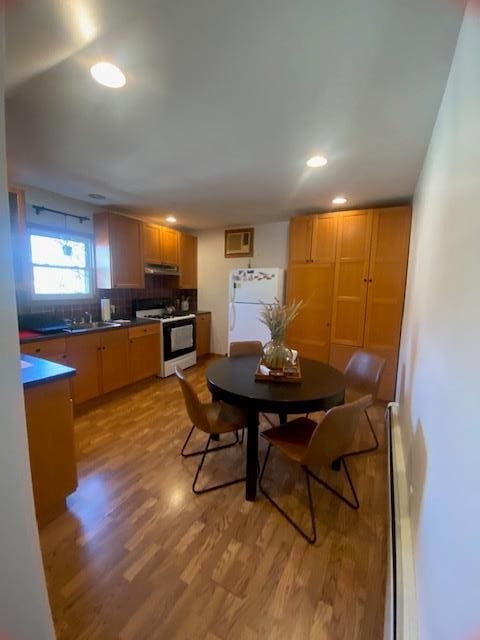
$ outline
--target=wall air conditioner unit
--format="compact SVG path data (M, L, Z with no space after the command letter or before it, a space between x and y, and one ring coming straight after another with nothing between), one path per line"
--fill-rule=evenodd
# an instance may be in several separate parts
M253 256L253 242L254 228L247 228L245 229L234 229L225 231L225 257L249 257Z

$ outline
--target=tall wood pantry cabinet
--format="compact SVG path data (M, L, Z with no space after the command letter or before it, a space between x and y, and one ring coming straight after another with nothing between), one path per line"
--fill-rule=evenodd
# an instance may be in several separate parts
M290 345L306 357L327 362L340 369L344 367L355 350L362 348L382 355L387 361L379 395L380 399L389 400L394 396L410 234L411 207L405 206L331 213L295 218L291 221L289 264L287 279L287 299L305 300L305 306L289 329L288 338Z

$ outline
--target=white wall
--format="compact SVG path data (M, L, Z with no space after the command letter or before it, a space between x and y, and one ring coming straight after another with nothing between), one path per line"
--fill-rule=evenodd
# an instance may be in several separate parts
M0 462L0 637L11 638L15 640L46 640L54 637L53 629L45 586L35 519L29 465L22 389L20 384L18 331L16 314L5 168L5 142L3 80L4 47L3 14L0 8L0 274Z
M26 216L27 224L65 228L65 223L67 229L82 234L93 234L93 215L95 211L101 210L101 207L38 188L22 185L18 185L25 191L26 211ZM39 205L58 210L75 215L84 216L91 219L80 223L78 219L70 218L65 219L63 216L47 212L43 212L38 216L31 205Z
M228 325L228 278L230 270L250 265L254 267L272 267L287 268L287 258L288 222L278 222L254 226L254 256L250 258L224 258L224 228L198 232L198 308L212 312L212 328L211 349L213 353L223 354L227 353Z
M412 237L405 312L399 367L398 399L400 403L409 478L412 486L411 513L414 537L419 635L421 639L444 640L480 638L480 422L479 399L480 393L480 11L471 4L466 13L446 90L414 201Z

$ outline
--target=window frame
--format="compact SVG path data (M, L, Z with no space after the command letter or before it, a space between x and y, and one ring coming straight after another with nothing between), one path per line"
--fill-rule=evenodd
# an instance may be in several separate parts
M27 235L28 253L28 266L31 284L31 297L33 301L67 301L65 302L78 300L87 301L95 299L95 274L94 251L93 236L87 233L83 234L79 232L66 229L61 229L44 226L28 225L26 231ZM59 265L49 265L33 262L31 240L31 235L35 235L84 243L86 248L86 264L85 268L80 267L79 269L86 272L87 280L89 287L89 293L44 294L35 292L34 273L34 267L39 266L64 269L75 269L75 267L71 267Z

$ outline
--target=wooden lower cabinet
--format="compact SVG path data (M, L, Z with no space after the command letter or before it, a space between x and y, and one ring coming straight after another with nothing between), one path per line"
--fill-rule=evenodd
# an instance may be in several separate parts
M287 278L287 300L304 301L304 306L295 320L289 326L287 336L288 345L299 352L300 356L307 358L328 362L329 357L334 270L334 266L331 262L322 264L300 264L291 266Z
M65 511L65 498L76 489L77 483L73 423L73 414L70 379L63 379L25 389L24 395L31 474L37 521L39 526L43 526Z
M76 369L76 374L72 381L73 399L75 406L104 394L145 378L158 374L160 369L160 325L156 323L149 325L115 329L77 335L71 335L66 338L54 338L50 340L40 340L21 344L21 352L70 366Z
M74 336L70 336L67 340L67 359L68 365L76 369L76 374L72 383L74 404L79 404L99 396L101 392L100 346L100 333L93 333Z
M207 313L203 313L196 316L196 352L197 358L210 354L211 321L211 313Z
M129 330L129 344L130 382L135 382L160 373L160 323L154 325L150 325L143 327L133 327Z
M121 329L113 331L107 331L101 334L100 347L101 345L101 384L102 392L106 393L125 386L130 382L129 365L129 342L128 329Z

